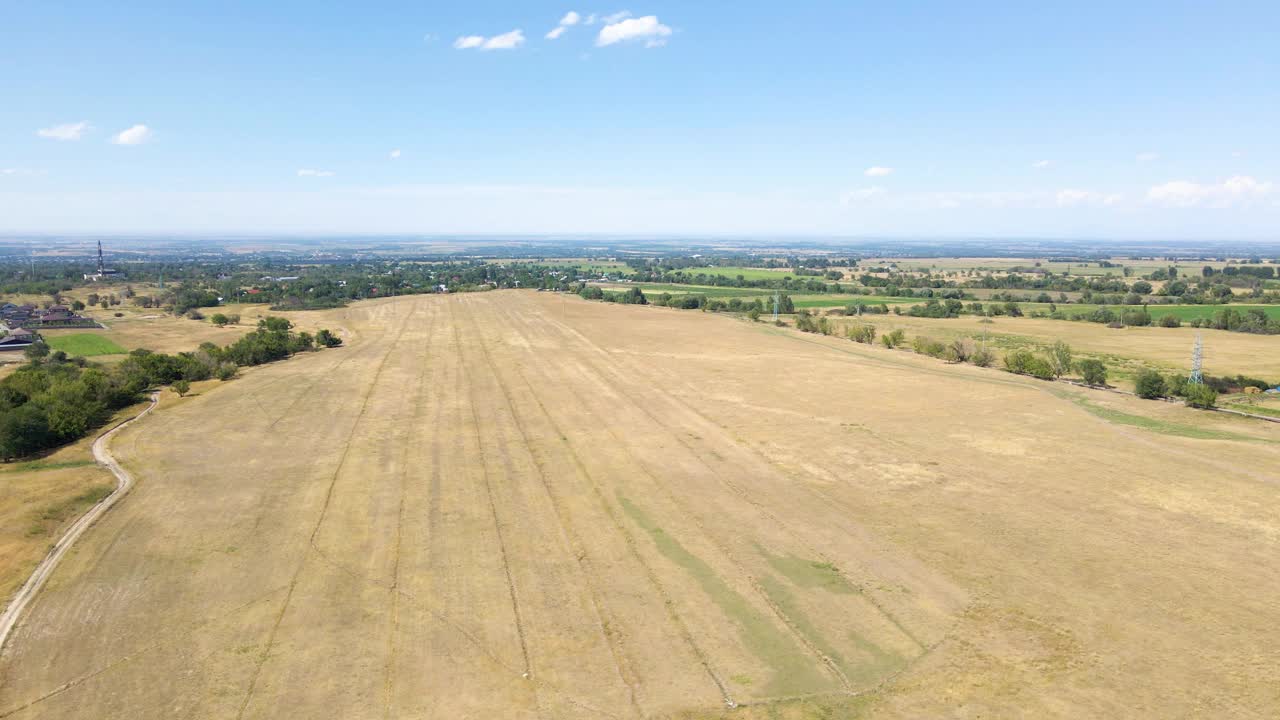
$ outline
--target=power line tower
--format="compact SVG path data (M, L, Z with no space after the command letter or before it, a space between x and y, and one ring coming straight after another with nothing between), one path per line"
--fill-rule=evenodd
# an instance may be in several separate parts
M776 324L778 320L779 310L779 291L775 290L774 300L773 307L773 320Z
M102 243L101 239L98 239L97 244L97 272L100 276L104 274L105 268Z
M1203 384L1202 370L1203 356L1203 347L1201 334L1197 333L1195 343L1193 348L1191 373L1189 379L1189 383L1194 384Z

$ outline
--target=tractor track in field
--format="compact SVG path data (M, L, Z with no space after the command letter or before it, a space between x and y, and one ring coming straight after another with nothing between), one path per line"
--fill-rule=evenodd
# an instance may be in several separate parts
M346 462L355 432L367 412L370 398L386 365L387 361L395 351L410 319L417 307L412 307L404 316L389 348L383 356L361 400L361 405L349 431L341 455L329 482L319 514L308 539L308 544L289 583L287 592L267 638L266 646L259 655L247 689L236 716L237 720L242 720L253 697L263 668L269 657L281 624L288 609L299 580L313 551L322 554L315 541L325 519L337 481Z
M820 560L833 566L844 580L871 604L896 628L923 651L930 646L909 630L853 577L838 564L832 562L831 558L800 537L793 527L703 459L702 454L695 451L684 438L675 433L669 433L685 448L732 493L755 508L786 533L809 553ZM664 378L662 382L651 382L650 386L670 404L692 414L708 426L725 433L733 442L734 447L757 458L762 462L778 470L783 476L799 480L799 486L828 506L845 508L852 516L854 510L790 471L741 440L737 435L716 424L695 408L663 388L666 382L675 382L687 386L680 378ZM578 338L595 354L608 357L608 352L576 331L547 315L548 323L561 328L565 333ZM659 418L635 401L631 395L622 389L620 380L613 385L648 417L661 425ZM598 373L612 373L616 381L618 373L614 369L593 364ZM654 378L645 368L632 365L631 370L641 376Z
M476 408L474 383L468 379L466 396L471 413L472 422L477 434L475 445L478 452L480 468L486 495L498 542L499 556L502 565L512 607L514 622L524 667L522 675L527 679L534 674L529 652L519 596L510 565L507 543L495 502L492 482L488 462L485 458L484 447L481 437L481 424ZM462 354L462 345L459 333L457 315L451 311L451 324L459 356ZM534 684L534 699L538 717L543 715L543 708Z
M712 532L687 502L679 498L648 466L614 430L612 424L588 407L584 411L596 416L617 447L623 449L631 459L634 466L676 507L690 520L697 529L736 570L739 577L745 578L758 599L787 630L788 634L822 665L848 694L855 691L848 677L831 658L814 644L776 603L718 533ZM720 474L708 465L698 452L676 433L667 429L668 424L661 421L637 401L635 397L623 389L624 381L615 376L611 387L626 399L628 403L646 416L667 435L672 437L714 476L724 482ZM609 377L597 365L587 362L601 380ZM591 343L590 348L597 352L604 352ZM806 545L791 533L801 546ZM779 526L789 531L784 524Z
M646 717L638 702L635 673L626 654L607 630L610 625L599 588L591 579L595 574L591 567L581 537L573 527L564 508L552 490L547 469L534 451L534 445L526 428L517 411L507 384L502 378L493 361L488 348L482 337L477 336L477 341L487 367L502 395L506 408L537 471L544 491L555 514L562 542L567 550L577 561L582 579L588 590L597 628L610 651L618 678L627 688L629 701L637 717Z
M533 385L522 370L518 370L521 379L527 388L531 397L549 423L556 431L562 445L573 461L578 472L587 480L596 499L609 517L614 529L623 537L630 554L644 570L647 580L661 599L670 619L681 637L702 666L707 675L718 689L726 706L734 708L737 704L724 681L712 666L710 656L695 639L688 625L676 610L676 604L670 593L661 582L657 573L640 552L635 536L621 519L601 488L600 483L588 469L577 451L568 440L563 427L558 423L537 394Z
M387 642L387 653L384 668L384 717L389 719L394 717L393 711L396 670L395 660L398 647L396 640L400 631L399 618L401 593L400 588L402 530L404 523L407 486L406 478L410 471L409 457L411 444L406 440L401 442L399 474L399 496L393 553L393 574L390 588L391 604ZM428 375L435 376L435 365L428 360L430 344L424 342L422 355L417 359L423 368L418 375L416 391L409 395L414 405L410 427L417 428L425 404L423 400L424 389L431 387L427 380ZM429 338L437 323L437 313L431 312L424 335ZM439 403L434 405L433 436L438 432Z

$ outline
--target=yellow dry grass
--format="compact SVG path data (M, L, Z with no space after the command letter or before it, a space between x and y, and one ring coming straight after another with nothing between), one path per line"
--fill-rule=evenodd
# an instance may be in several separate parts
M114 448L140 483L67 560L0 658L0 717L273 718L298 717L709 718L725 714L726 700L743 706L725 717L1085 717L1274 716L1280 708L1280 634L1277 497L1280 427L1086 391L701 313L609 305L529 291L388 299L315 316L350 330L350 346L268 366L164 407L120 437Z

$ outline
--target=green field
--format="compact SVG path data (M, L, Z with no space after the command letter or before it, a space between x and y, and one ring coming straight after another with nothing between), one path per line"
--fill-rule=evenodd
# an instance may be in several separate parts
M101 335L89 333L79 333L66 335L49 336L45 338L47 344L53 350L60 350L71 356L81 356L85 357L102 355L123 354L128 352L116 343Z
M668 293L673 295L696 294L719 298L738 297L752 297L768 295L772 296L772 291L764 289L742 288L673 284L641 283L629 283L623 284L601 283L600 287L608 291L624 291L634 287L640 288L646 295Z
M819 294L811 295L792 295L793 304L797 308L816 308L843 307L854 304L863 305L877 305L882 304L891 305L898 304L907 305L922 304L927 302L928 298L906 297L895 297L864 295L836 294L823 295Z
M732 278L742 276L744 280L758 280L781 279L787 277L795 277L791 271L786 269L774 269L733 266L685 268L681 271L689 275L696 275L701 274L728 277Z
M1252 309L1261 309L1269 318L1280 319L1280 305L1254 305L1231 304L1227 305L1150 305L1147 309L1155 320L1168 315L1176 316L1184 321L1195 319L1211 319L1221 310L1228 307L1238 312L1246 312ZM1104 306L1093 304L1058 304L1056 309L1066 314L1068 318L1074 315L1090 313ZM1040 303L1017 303L1028 316L1033 312L1050 312L1050 304ZM1118 313L1142 306L1106 306Z

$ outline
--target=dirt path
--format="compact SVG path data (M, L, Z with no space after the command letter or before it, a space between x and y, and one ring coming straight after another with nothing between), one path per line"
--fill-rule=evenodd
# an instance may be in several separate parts
M85 531L127 493L133 484L133 477L118 464L107 448L110 439L120 430L148 414L157 406L158 392L152 394L149 405L137 415L118 424L100 435L91 446L95 460L113 473L118 482L116 490L93 507L74 523L54 545L13 599L0 617L0 649L2 649L11 632L17 625L28 605L33 601L66 554Z

